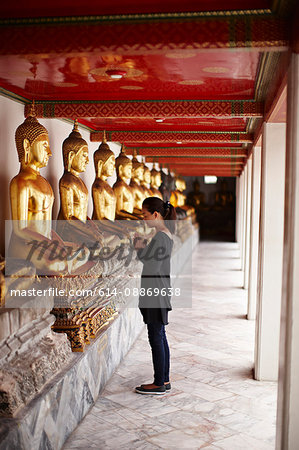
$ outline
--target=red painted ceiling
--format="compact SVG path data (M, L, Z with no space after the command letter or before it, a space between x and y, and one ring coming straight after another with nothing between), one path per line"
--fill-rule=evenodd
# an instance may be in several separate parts
M271 7L271 0L228 0L224 3L223 0L186 0L183 2L180 0L144 0L140 1L132 0L100 0L90 0L87 2L83 0L51 0L51 2L36 0L28 0L25 2L22 0L16 0L13 2L6 2L1 5L0 17L45 17L68 16L108 15L123 14L158 13L181 12L204 11L239 10L262 9L267 9Z
M135 99L139 100L160 99L217 99L221 100L246 99L251 99L254 94L255 78L259 60L259 51L253 51L249 53L236 49L228 52L218 51L211 52L189 51L169 51L162 54L150 53L142 56L133 54L124 56L116 54L104 55L95 52L91 54L84 53L74 56L69 54L57 55L27 55L13 56L5 55L0 58L0 76L3 84L12 90L16 88L27 98L37 97L41 100L118 100ZM106 72L112 69L124 71L124 77L119 80L110 78Z
M229 0L224 4L219 0L191 0L183 2L177 0L153 1L119 0L112 2L90 0L87 5L84 1L55 0L50 3L31 0L25 2L17 1L1 5L0 18L25 18L19 24L2 21L0 59L0 87L10 95L18 95L26 104L34 99L37 105L38 117L76 118L91 130L91 141L101 141L103 129L107 130L109 139L121 142L145 155L171 158L179 156L186 156L189 147L193 157L203 157L208 147L210 152L204 164L187 164L177 159L175 164L177 172L185 175L189 165L190 175L205 170L237 176L241 171L263 116L266 91L261 94L260 89L273 67L269 63L265 71L265 56L287 51L287 21L270 12L272 2L267 0ZM141 17L119 17L112 22L102 15L145 14ZM110 69L123 72L123 79L115 80L109 76ZM238 166L232 148L242 149L243 154ZM163 17L164 13L179 13L178 17ZM221 146L224 158L216 161ZM96 16L100 17L78 18L74 16ZM150 13L159 14L153 20ZM230 14L222 12L236 10ZM66 16L75 18L65 20Z
M95 130L99 130L103 129L116 131L120 129L125 130L139 130L166 131L164 132L181 130L182 131L216 131L220 129L224 129L228 131L242 131L246 128L247 119L241 118L227 118L223 119L217 118L202 119L198 118L186 118L182 123L181 119L174 118L162 120L164 122L156 122L155 118L146 118L135 117L133 118L114 119L112 118L91 118L87 120L83 119L82 118L81 123L94 129ZM157 120L161 120L158 116Z

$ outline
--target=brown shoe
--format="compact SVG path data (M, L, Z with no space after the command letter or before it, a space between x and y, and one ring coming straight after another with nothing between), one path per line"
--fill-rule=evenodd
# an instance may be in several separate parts
M166 389L165 386L159 386L154 388L148 389L142 385L137 387L136 386L135 390L137 393L142 394L149 395L147 394L154 395L163 395L166 393Z

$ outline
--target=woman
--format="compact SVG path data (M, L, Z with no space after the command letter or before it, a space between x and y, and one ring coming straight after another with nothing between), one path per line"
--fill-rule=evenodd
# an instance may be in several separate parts
M154 228L156 232L153 238L148 244L139 237L135 239L135 245L138 257L143 262L143 269L141 279L141 286L139 298L139 306L144 321L147 326L149 342L151 347L154 372L154 383L142 385L136 388L136 392L142 394L153 394L162 395L171 389L169 378L169 349L165 332L165 327L168 323L168 313L171 309L170 260L173 244L172 234L175 230L175 224L176 214L175 209L169 202L165 202L157 197L148 197L143 201L142 208L143 219L147 222L148 226Z

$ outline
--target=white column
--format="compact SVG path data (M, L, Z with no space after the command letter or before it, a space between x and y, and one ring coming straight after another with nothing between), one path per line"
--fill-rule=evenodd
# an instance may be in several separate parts
M237 177L236 182L236 210L235 229L235 238L237 243L239 243L240 239L240 229L239 231L240 225L240 177Z
M242 231L243 217L243 211L244 191L244 171L243 171L239 179L239 217L238 232L239 240L238 240L240 251L240 259L242 256L242 243L243 235Z
M260 189L261 167L261 147L254 147L252 154L252 171L251 194L251 214L250 237L249 273L248 290L248 298L247 319L252 320L256 319L256 309L257 287L258 259L258 247L259 229L260 207Z
M285 218L283 278L280 349L279 374L276 449L293 450L298 449L299 437L299 55L293 54L289 70L288 84L287 131L286 174L286 188L285 197L286 207Z
M251 214L251 189L252 167L252 154L247 162L247 178L246 183L247 187L246 189L247 193L246 200L246 218L245 225L246 229L245 236L245 246L244 267L244 289L248 289L249 275L249 266L250 244L250 236L251 218L250 220Z
M246 236L246 221L247 201L247 180L248 166L246 165L244 169L243 176L243 197L242 218L242 237L241 258L241 269L244 273L245 263L245 256Z
M278 366L281 296L283 240L284 218L285 153L286 145L286 124L266 123L263 128L262 151L261 192L261 214L259 240L258 292L257 301L257 314L255 356L255 378L259 380L276 380L278 376Z
M237 241L240 246L240 241L241 237L240 236L241 212L241 177L239 177L237 178L236 187L236 243Z

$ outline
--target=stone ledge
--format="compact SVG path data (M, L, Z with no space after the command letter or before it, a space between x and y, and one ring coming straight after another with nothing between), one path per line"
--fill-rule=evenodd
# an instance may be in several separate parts
M63 366L70 358L70 352L69 345L65 336L50 332L48 335L43 337L39 342L38 346L33 354L32 348L29 348L21 354L17 354L11 361L0 368L0 393L1 415L7 417L17 413L18 409L22 407L30 401L53 376L57 371L57 367ZM16 345L20 344L17 341Z
M142 325L142 318L137 307L137 299L134 304L130 303L114 321L108 326L101 333L88 347L85 353L72 353L70 361L61 372L45 385L40 393L12 419L0 419L0 449L5 450L14 448L28 450L37 450L41 448L60 449L67 438L83 418L95 401L113 372L122 360L141 331Z

